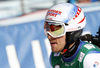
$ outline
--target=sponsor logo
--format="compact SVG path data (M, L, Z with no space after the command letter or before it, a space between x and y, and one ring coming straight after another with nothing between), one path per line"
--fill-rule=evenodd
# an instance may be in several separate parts
M75 14L75 12L73 11L69 14L68 19L68 20L72 19Z
M61 15L62 12L57 10L48 10L47 15L47 16L51 16L56 17L57 15Z
M69 31L78 30L78 28L76 26L75 28L71 28L67 29Z
M99 65L99 64L96 60L95 63L93 65L94 68L99 68L100 68L100 67L98 67Z
M74 63L75 65L75 60L72 64L71 62L71 66L73 66Z
M87 44L83 46L86 47L88 49L96 48L91 44Z
M66 30L71 31L82 29L81 28L81 26L77 26L79 27L69 28Z
M55 68L60 68L60 65L55 65Z
M83 52L80 52L80 54L78 60L80 62L82 62L82 60L85 55Z
M65 66L69 66L70 65L65 63Z

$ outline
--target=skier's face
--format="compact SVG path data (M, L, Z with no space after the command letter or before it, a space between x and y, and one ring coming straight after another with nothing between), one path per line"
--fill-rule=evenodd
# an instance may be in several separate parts
M52 51L55 52L61 52L63 49L66 43L66 35L62 36L63 37L54 38L48 34L48 36L47 36L49 40L51 47Z

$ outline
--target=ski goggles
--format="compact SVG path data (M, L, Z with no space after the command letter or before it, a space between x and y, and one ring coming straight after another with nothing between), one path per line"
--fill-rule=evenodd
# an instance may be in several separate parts
M64 35L65 35L65 24L63 23L57 23L49 22L45 22L44 25L44 31L46 35L48 34L55 38L60 37Z
M70 32L79 30L84 28L85 24L85 23L76 24L72 25L67 25L69 24L65 25L65 23L57 22L49 22L45 21L44 25L44 29L45 35L49 35L48 34L53 37L55 38L63 36L67 33L65 32Z

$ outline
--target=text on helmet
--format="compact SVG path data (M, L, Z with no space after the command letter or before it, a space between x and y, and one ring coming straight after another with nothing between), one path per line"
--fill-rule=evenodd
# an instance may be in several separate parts
M56 17L57 15L61 15L62 12L57 10L48 10L47 15L48 17L48 15Z

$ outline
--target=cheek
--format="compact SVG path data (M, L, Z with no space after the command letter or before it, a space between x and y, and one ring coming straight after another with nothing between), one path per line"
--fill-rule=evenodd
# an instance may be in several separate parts
M64 47L66 43L65 36L63 39L62 37L59 41L59 45L62 47Z
M61 40L61 45L64 46L65 46L66 43L65 40Z

